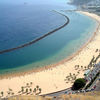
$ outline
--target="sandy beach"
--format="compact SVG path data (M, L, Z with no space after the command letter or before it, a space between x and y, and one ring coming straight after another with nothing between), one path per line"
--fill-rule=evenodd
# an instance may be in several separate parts
M22 86L26 86L26 84L32 82L31 87L34 91L34 88L38 85L42 90L40 95L50 93L58 91L71 87L73 83L73 81L70 77L69 82L66 77L66 76L70 76L70 74L75 78L74 76L76 76L76 78L84 77L85 68L84 66L88 66L89 63L93 57L94 55L96 58L99 53L99 51L97 52L96 53L96 49L98 49L100 50L100 16L98 16L94 14L86 12L79 11L81 12L78 13L81 13L93 18L94 19L98 22L98 24L96 30L93 35L91 39L77 52L67 59L64 60L54 65L52 65L48 66L46 71L44 67L43 70L35 72L31 72L30 74L21 75L15 76L17 77L12 77L1 79L0 80L0 92L2 91L4 92L4 96L7 96L10 88L11 88L15 95L19 94L18 92L20 91ZM83 67L75 68L75 65L83 66ZM100 60L97 61L97 62L98 63Z

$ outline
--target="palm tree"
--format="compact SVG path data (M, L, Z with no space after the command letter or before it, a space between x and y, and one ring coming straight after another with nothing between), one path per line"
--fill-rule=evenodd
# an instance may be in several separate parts
M81 69L83 69L83 66L81 66Z
M68 81L70 81L70 78L68 78Z
M21 90L22 94L24 91L24 87L22 85Z
M79 70L77 73L78 74L80 74Z
M28 88L26 88L26 93L28 93Z
M41 93L42 89L40 87L39 89L39 93Z
M98 52L98 50L97 48L95 52Z
M11 91L13 90L9 88L9 91Z
M74 75L73 80L76 80L76 76L75 77Z
M34 82L30 82L31 87L33 83Z
M66 76L67 79L69 76Z
M75 73L72 75L75 76Z
M10 96L10 92L8 92L8 96Z
M14 92L12 92L12 95L14 95Z
M71 75L73 74L69 73L70 76L73 76Z
M36 93L36 88L34 88L33 92Z
M32 92L32 89L30 87L30 92Z
M39 86L37 85L36 87L38 91L39 87Z
M70 83L68 81L65 83Z
M1 93L2 97L3 97L4 94L3 90Z
M29 83L28 83L25 85L29 86Z
M86 70L86 68L88 67L84 66L85 70Z

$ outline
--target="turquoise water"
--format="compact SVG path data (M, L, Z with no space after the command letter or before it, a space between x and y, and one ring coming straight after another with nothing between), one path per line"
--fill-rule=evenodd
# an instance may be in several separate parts
M62 13L66 15L70 18L70 23L65 27L51 35L46 37L43 39L34 44L17 50L3 54L0 55L0 74L15 72L19 71L23 71L30 70L35 68L42 67L47 65L56 63L66 58L78 50L92 35L97 23L92 19L84 15L74 12L59 11Z

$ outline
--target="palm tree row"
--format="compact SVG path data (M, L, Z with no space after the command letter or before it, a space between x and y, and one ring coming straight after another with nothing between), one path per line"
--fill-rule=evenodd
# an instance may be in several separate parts
M68 77L67 75L64 81L66 81L66 83L70 83L69 82L73 83L76 79L78 75L78 73L79 75L81 70L84 71L88 69L92 69L91 68L96 66L93 65L95 65L97 61L100 57L100 53L99 53L97 57L95 57L93 56L88 66L81 66L83 65L79 66L81 65L76 65L74 66L75 70L79 70L77 72L77 74L73 73L75 74L69 73ZM98 52L98 49L97 48L95 52ZM99 51L100 52L100 49Z
M38 85L33 89L32 88L32 84L34 83L30 82L30 84L28 83L27 82L26 86L22 86L21 89L21 91L17 92L23 94L28 94L39 95L40 94L42 90Z
M67 81L65 82L67 83L71 82L72 83L76 80L77 76L77 74L73 73L75 74L69 73L69 75L65 77L67 78L63 81Z

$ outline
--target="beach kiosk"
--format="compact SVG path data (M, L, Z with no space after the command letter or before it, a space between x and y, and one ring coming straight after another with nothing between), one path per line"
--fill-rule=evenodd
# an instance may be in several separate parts
M84 75L87 82L91 81L91 79L92 78L88 77L90 73L90 70L89 69L85 71Z
M84 76L87 77L89 75L90 71L90 69L89 69L85 71Z

